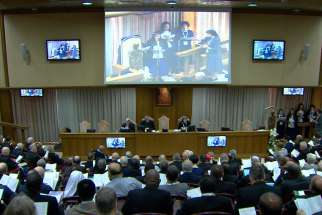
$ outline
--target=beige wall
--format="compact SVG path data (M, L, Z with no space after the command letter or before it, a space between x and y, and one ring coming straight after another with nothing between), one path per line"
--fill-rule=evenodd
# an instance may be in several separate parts
M45 86L94 86L103 85L104 61L104 13L74 13L62 14L54 13L52 14L18 14L5 16L5 26L9 73L10 87ZM232 14L232 85L265 85L274 86L292 85L314 86L318 85L320 62L320 55L322 35L322 18L318 17L278 15ZM45 40L57 38L81 38L82 61L77 63L50 63L46 61ZM251 58L252 42L254 38L261 39L286 39L286 61L278 63L254 63ZM31 65L26 65L23 61L20 50L20 43L25 43L31 54ZM300 52L306 43L311 44L308 60L299 63Z
M319 17L301 16L277 15L233 14L232 21L232 84L239 85L295 85L314 86L318 85L320 68L320 61L322 34L322 18ZM281 39L286 41L286 61L278 63L254 63L251 58L252 54L252 39ZM300 53L306 43L311 44L308 59L302 63L299 60Z
M60 14L56 13L50 14L27 14L5 15L5 27L8 62L9 78L11 87L46 86L84 86L103 85L104 53L104 12L99 13L72 13ZM69 39L67 38L81 39L81 56L82 60L79 62L72 62L54 63L46 61L45 43L46 39ZM30 52L31 58L31 65L26 65L21 54L20 47L20 43L24 43Z
M0 24L0 89L1 87L5 87L5 79L4 70L3 59L2 44L3 40L2 42L2 38L1 36L3 28L2 30L1 26ZM0 13L0 23L2 22L2 16Z

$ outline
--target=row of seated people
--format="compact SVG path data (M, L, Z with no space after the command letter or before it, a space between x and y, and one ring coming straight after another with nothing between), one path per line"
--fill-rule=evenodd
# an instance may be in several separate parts
M299 136L294 144L294 148L303 148L304 142L309 150L300 150L299 154L306 153L307 157L305 163L301 165L298 158L290 154L285 154L284 147L269 159L278 164L276 168L280 170L278 176L274 177L275 169L268 168L258 156L254 156L247 162L238 158L235 149L227 154L221 154L219 160L215 160L213 152L204 155L196 156L190 150L185 150L181 155L177 153L173 155L172 161L168 161L164 155L160 155L158 163L154 162L152 157L148 156L145 161L141 161L140 157L129 152L124 156L120 157L117 153L113 153L111 157L107 156L103 145L90 154L88 161L82 162L78 156L63 161L50 147L45 149L32 141L28 140L25 144L1 143L1 158L0 171L1 179L10 172L15 172L19 172L19 185L17 190L11 190L2 184L0 188L4 190L2 198L4 205L10 204L11 199L18 193L24 193L35 202L48 202L48 214L63 214L65 209L66 214L72 214L76 210L75 214L94 214L89 212L78 212L91 204L90 210L97 210L95 204L84 200L80 190L86 190L83 186L91 187L92 180L96 188L100 187L109 188L115 192L116 198L126 200L116 208L126 214L132 214L146 212L155 212L167 214L192 214L205 211L216 211L225 212L229 214L238 213L238 209L248 207L255 207L259 210L282 213L282 209L289 214L295 214L297 209L293 200L293 190L306 190L311 195L322 195L322 185L321 176L316 175L322 168L322 162L317 159L312 163L311 151L321 146L321 140L314 140L313 146L308 147L307 143ZM53 163L57 163L57 169L60 173L60 184L53 189L62 191L63 200L58 202L54 197L45 194L51 191L44 182L44 176L48 170L46 166ZM57 204L69 198L80 200L80 204L67 209ZM22 161L26 161L26 166L18 165L14 159L16 150L22 147ZM95 174L101 174L107 182L99 186L95 182ZM182 203L174 210L173 203L174 196L181 197ZM311 166L314 172L306 177L302 175L301 167L305 170ZM7 169L12 163L18 166L18 168ZM29 160L30 154L38 159ZM262 197L262 208L258 206ZM245 169L249 169L249 174L245 174ZM94 178L90 176L94 173Z

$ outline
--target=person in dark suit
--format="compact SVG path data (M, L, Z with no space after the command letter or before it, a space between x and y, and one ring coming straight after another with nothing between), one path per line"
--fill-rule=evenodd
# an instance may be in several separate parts
M284 203L285 202L289 201L292 195L293 191L298 190L305 190L309 188L309 182L306 178L301 175L301 170L299 166L295 163L291 161L288 161L286 165L286 170L287 174L284 177L284 181L281 183L280 188L280 192L283 198Z
M105 150L105 146L104 145L100 145L96 150L94 153L95 160L98 161L100 159L106 159L106 156L104 150Z
M25 194L29 197L35 202L47 202L48 206L47 215L58 215L63 214L61 210L59 208L56 198L54 197L49 196L40 194L40 190L42 182L42 178L41 177L35 170L32 170L28 172L28 173L26 181L26 189Z
M37 166L37 161L41 158L37 152L37 147L35 143L31 144L33 145L30 145L30 151L29 151L25 153L25 157L24 158L27 163L29 168L32 169Z
M206 176L201 179L200 184L200 188L202 195L201 197L193 198L188 200L184 202L180 210L177 211L177 215L188 215L203 212L212 212L216 211L221 212L225 212L232 213L233 211L231 200L226 197L221 196L214 193L215 182L212 176Z
M199 162L198 167L202 169L203 169L204 172L206 172L211 169L211 165L209 161L207 159L206 155L202 154L199 156Z
M4 147L1 149L0 162L3 162L7 164L8 170L10 172L17 169L18 167L17 163L10 158L10 151L9 147Z
M128 165L122 169L123 173L123 177L130 177L137 178L142 176L142 173L140 169L140 161L137 159L133 158L128 160Z
M237 203L238 201L236 208L242 208L256 206L258 203L260 196L264 193L269 192L273 192L273 187L271 187L265 184L265 170L262 165L253 165L250 169L250 171L249 176L251 185L249 186L244 187L238 190L237 199Z
M211 169L211 173L210 175L214 178L215 182L214 192L217 193L227 193L232 195L236 195L237 189L237 187L235 183L223 181L224 173L223 167L220 165L213 165Z
M191 124L191 122L189 118L190 117L183 115L185 116L181 116L178 120L178 129L188 128Z
M152 131L150 130L155 130L155 126L154 121L152 117L146 115L141 121L139 126L139 130L145 132L147 130Z
M191 161L189 160L185 160L182 164L182 168L183 174L179 176L179 182L183 183L194 184L198 184L200 180L201 176L193 173L192 171L193 169L193 165Z
M201 175L202 177L205 173L204 169L203 169L199 167L198 166L199 159L198 156L193 154L194 155L189 156L189 160L193 163L193 167L192 172L193 173L201 177Z
M126 118L126 121L122 123L120 130L120 131L135 132L135 122L130 119L131 118Z
M19 157L17 156L23 156L24 154L24 147L23 143L18 143L16 147L12 150L11 149L11 153L10 156L16 159L17 158Z
M146 184L145 188L133 190L128 193L127 199L123 207L122 211L124 215L127 215L137 213L159 213L172 214L173 206L173 202L170 193L166 191L158 189L160 181L160 177L158 172L153 169L147 172L145 178L145 184Z
M172 163L171 161L170 165L173 165L176 166L181 172L182 168L182 164L181 157L179 153L175 153L174 155L173 153L172 159Z

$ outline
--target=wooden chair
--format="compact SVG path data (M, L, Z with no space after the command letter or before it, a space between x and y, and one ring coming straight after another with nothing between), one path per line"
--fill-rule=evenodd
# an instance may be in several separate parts
M85 120L81 122L80 125L80 132L82 133L86 133L88 129L92 128L91 127L91 123Z
M63 208L66 209L69 207L71 207L75 205L77 205L81 202L79 197L77 196L73 196L71 197L67 197L62 199L63 204Z
M209 131L210 122L206 120L201 120L199 123L199 127L204 129L205 131Z
M166 116L165 115L161 116L158 120L159 124L159 130L163 130L164 129L169 130L169 123L170 119Z
M111 131L110 130L110 123L109 123L105 120L100 120L97 125L97 132L102 133Z

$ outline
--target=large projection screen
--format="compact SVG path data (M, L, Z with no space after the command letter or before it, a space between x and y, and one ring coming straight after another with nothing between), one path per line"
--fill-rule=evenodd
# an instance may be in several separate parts
M229 84L231 80L230 29L230 24L231 16L230 12L206 12L176 11L159 11L155 12L139 11L133 11L129 12L105 12L105 84Z

